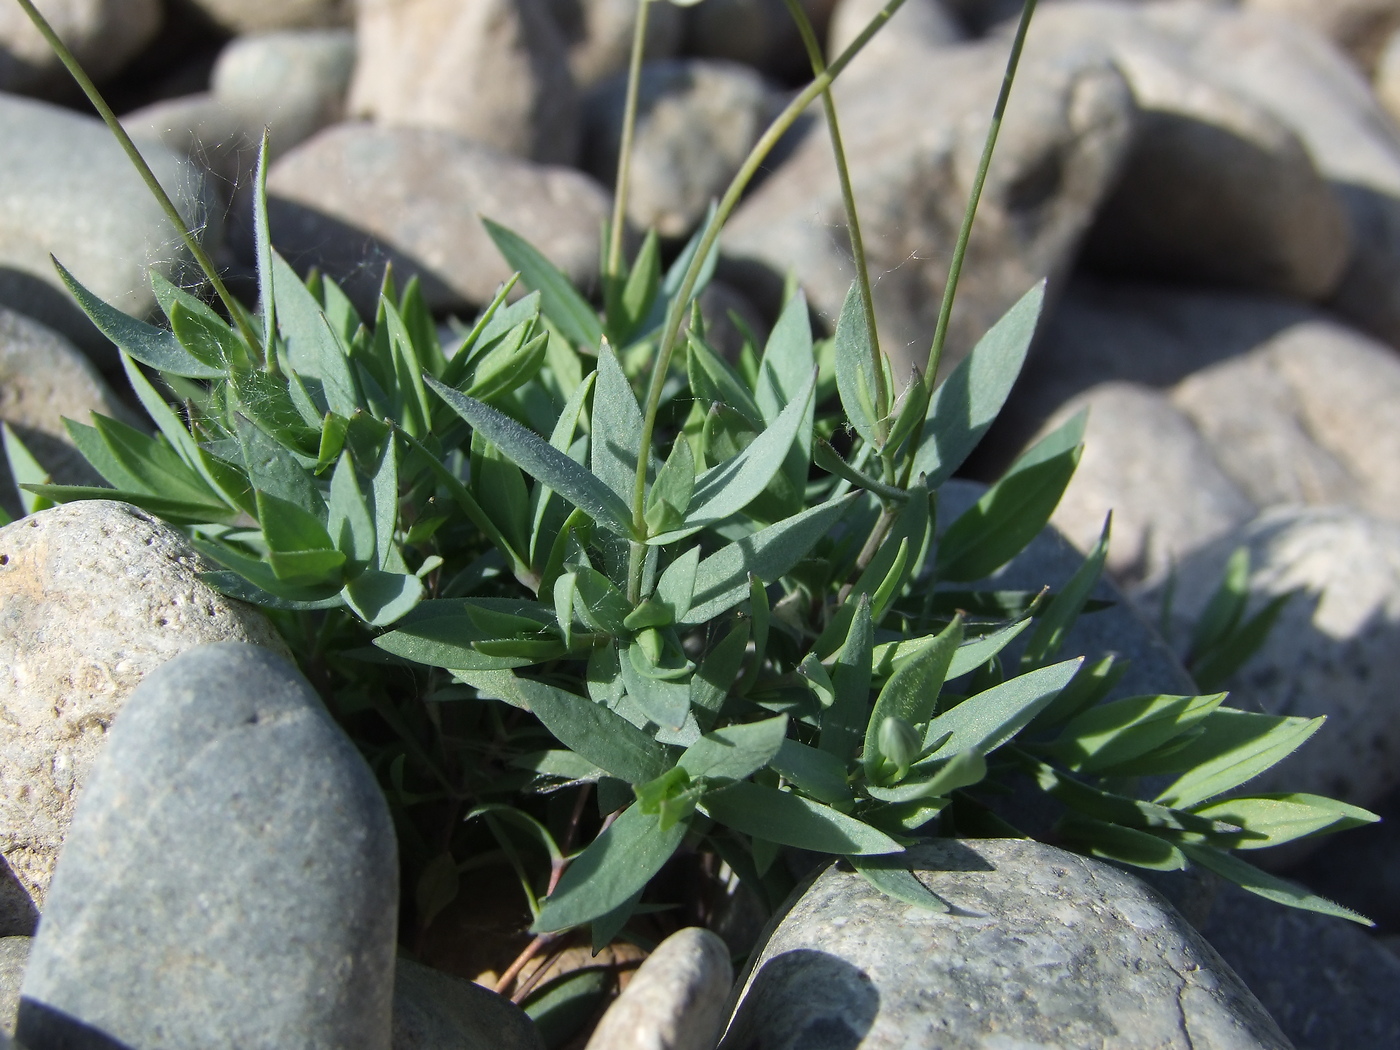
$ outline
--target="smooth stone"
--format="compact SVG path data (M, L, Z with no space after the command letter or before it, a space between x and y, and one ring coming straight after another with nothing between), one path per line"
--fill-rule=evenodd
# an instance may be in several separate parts
M32 1050L117 1044L149 1050L183 1050L212 1046L389 1050L397 916L398 862L392 819L373 773L292 663L255 645L225 643L199 647L166 663L135 689L113 727L76 813L23 980L17 1038Z
M395 1050L544 1050L544 1045L534 1025L523 1011L507 999L476 984L401 957L395 965L391 1048Z
M0 529L0 784L0 936L32 933L79 795L107 738L109 726L140 681L175 655L205 642L244 641L285 652L284 643L258 609L223 597L198 579L205 567L182 534L135 507L109 501L85 501L48 509Z
M352 18L355 0L182 0L191 4L216 25L233 34L257 33L283 29L316 28L348 25Z
M888 899L857 874L834 864L823 871L777 925L750 968L721 1050L783 1050L821 1046L886 1050L938 1047L942 1050L1109 1046L1119 1050L1287 1050L1289 1043L1253 995L1200 935L1155 892L1117 868L1029 840L935 840L912 849L916 877L953 907L950 913L934 913Z
M124 421L130 412L118 401L86 356L59 334L19 314L0 307L0 420L4 421L58 484L102 485L101 478L71 443L64 419L87 424L92 411ZM0 456L0 508L16 519L24 514L6 458Z
M13 1035L15 1018L19 1003L21 983L30 952L31 938L23 936L0 937L0 1037Z
M798 82L811 78L811 68L798 31L783 0L706 0L687 11L686 52L696 57L720 59L748 65L769 77L789 82ZM824 39L836 0L800 0L819 40Z
M99 120L35 100L0 94L0 140L19 145L0 154L0 272L0 303L50 326L76 343L106 372L116 367L116 353L71 299L52 266L51 253L97 296L128 314L143 318L157 308L148 273L152 269L179 283L193 265L171 224L107 129ZM219 244L221 211L211 206L201 172L184 157L158 143L145 142L140 149L186 220L198 229L207 248Z
M359 0L356 24L359 54L349 102L350 113L388 125L441 129L521 157L548 163L572 164L576 158L581 130L578 95L569 70L567 44L545 0Z
M721 197L777 108L775 95L753 69L730 62L698 60L670 60L645 64L639 85L639 112L633 140L627 219L639 229L656 229L664 238L684 238L702 222L711 201ZM608 81L588 97L585 108L586 144L583 167L604 185L612 186L616 178L627 85L625 75Z
M875 65L907 47L924 50L962 43L968 36L962 22L939 0L906 0L855 59L850 68L859 69ZM834 61L886 6L878 0L838 0L832 13L826 41L827 62Z
M1374 87L1378 100L1394 120L1400 121L1400 30L1389 37L1377 61L1374 79Z
M1362 69L1369 72L1376 67L1378 57L1389 35L1400 27L1400 4L1393 0L1242 0L1246 9L1293 19L1330 40L1348 53Z
M596 1027L584 1050L712 1050L725 1026L727 1001L734 978L728 947L716 934L699 927L688 927L664 939L646 959Z
M633 0L549 0L549 10L567 42L570 69L577 86L583 90L627 69L639 4ZM685 30L683 10L673 3L651 3L648 9L644 60L654 61L673 57L682 45Z
M317 265L341 282L368 317L377 301L384 262L391 262L400 281L419 274L429 306L438 311L461 310L488 302L511 272L477 217L488 217L522 235L586 292L598 275L598 233L610 210L609 195L588 176L567 169L536 165L441 131L348 123L330 127L277 161L269 175L271 223L278 249L301 268Z
M67 0L37 0L36 6L73 53L89 76L99 82L112 78L156 36L164 20L161 0L100 0L78 3ZM17 2L0 6L0 91L30 94L71 95L76 90L66 69Z

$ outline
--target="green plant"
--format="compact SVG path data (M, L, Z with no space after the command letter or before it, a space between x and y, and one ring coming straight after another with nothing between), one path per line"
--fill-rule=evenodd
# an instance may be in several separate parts
M1241 786L1301 745L1323 722L1226 708L1223 694L1104 699L1125 669L1115 657L1062 659L1061 649L1103 568L1109 530L1058 594L1009 592L981 583L1042 530L1081 456L1082 416L1027 451L973 507L944 526L937 493L989 428L1019 372L1042 306L1043 286L1032 288L936 386L958 271L1035 0L1027 1L960 238L927 368L901 389L878 345L867 281L854 283L831 339L814 340L805 298L794 288L768 340L728 363L708 345L695 299L714 269L718 231L771 146L813 100L823 98L847 195L854 251L861 248L829 84L902 1L894 0L828 69L797 5L815 76L763 137L707 223L668 270L654 232L626 263L618 201L599 311L528 243L488 221L489 232L530 293L511 303L514 281L446 348L414 279L399 292L390 273L369 323L329 278L301 279L270 247L262 159L255 208L261 313L222 298L228 316L155 276L169 328L147 325L104 304L58 266L75 299L120 349L128 377L159 432L153 436L101 416L69 433L113 489L51 486L11 434L5 445L31 511L50 501L113 497L143 507L186 529L222 592L268 609L328 702L379 773L396 814L420 931L455 896L461 872L491 862L515 868L542 944L560 931L591 924L595 945L611 940L639 907L648 883L679 850L714 854L771 905L791 886L774 857L783 845L842 857L885 893L932 909L946 906L900 864L900 852L920 834L1019 835L988 803L1003 783L1030 782L1065 805L1055 841L1118 862L1161 870L1200 865L1276 902L1366 920L1240 860L1235 854L1375 820L1357 807L1306 794L1241 796ZM1225 598L1207 640L1235 632L1240 611ZM1140 798L1143 777L1170 779Z

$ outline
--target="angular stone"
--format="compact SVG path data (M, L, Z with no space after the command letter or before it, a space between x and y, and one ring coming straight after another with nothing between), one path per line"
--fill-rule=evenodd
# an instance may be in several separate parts
M588 1042L586 1050L712 1050L725 1025L727 1001L734 978L727 946L718 936L703 928L689 927L669 936L652 952L602 1018Z
M721 1050L784 1050L822 1045L876 1050L1111 1046L1118 1050L1247 1050L1290 1046L1259 1003L1204 939L1153 891L1119 869L1029 840L989 840L936 840L913 849L915 876L952 905L951 913L936 913L888 899L856 873L833 866L823 871L777 925L752 966Z
M13 1035L15 1019L20 997L20 988L30 951L31 939L24 936L0 937L0 1037Z
M570 70L579 89L588 88L626 69L635 30L635 21L640 5L633 0L549 0L549 9L567 42ZM644 57L648 62L673 57L680 47L684 33L684 13L676 4L654 2L648 9Z
M576 157L580 131L578 97L569 71L567 45L544 0L361 0L356 13L360 56L351 90L350 112L390 125L443 129L516 155L548 163L572 163Z
M257 609L222 597L197 579L204 566L181 534L134 507L109 501L87 501L49 509L0 529L0 781L0 935L31 934L79 793L106 739L108 727L138 682L176 654L207 641L247 641L285 652L280 637Z
M109 79L154 38L164 21L161 0L99 0L83 3L38 0L35 5L74 54L88 75L98 82ZM74 90L70 75L18 3L9 3L0 8L0 91L31 94L71 94Z
M473 983L400 957L395 964L391 1050L544 1050L544 1044L529 1017L509 1000Z
M304 267L314 264L342 282L364 312L372 317L385 262L391 261L400 280L419 274L429 306L441 312L488 302L511 271L478 219L484 215L512 229L540 250L573 281L587 290L598 273L598 233L609 212L609 195L591 179L573 170L535 165L441 131L419 128L382 128L364 124L343 124L328 128L281 159L269 174L271 221L276 245L292 262Z
M315 28L346 25L352 20L354 0L188 0L192 4L217 25L234 34L255 33L284 29Z
M399 870L392 822L378 782L309 685L286 659L253 645L225 643L200 647L165 664L138 686L117 720L76 815L24 978L16 1038L34 1050L76 1045L122 1045L150 1050L220 1046L389 1050Z

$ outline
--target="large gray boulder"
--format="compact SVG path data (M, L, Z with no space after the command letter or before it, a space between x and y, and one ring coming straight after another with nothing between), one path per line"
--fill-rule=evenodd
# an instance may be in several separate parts
M577 87L585 89L627 69L638 12L642 6L634 0L549 0L549 10L567 42L569 67ZM674 56L680 48L684 34L684 11L673 3L648 3L644 57L649 61L666 59Z
M15 1019L19 1001L21 984L30 949L31 938L23 936L0 937L0 1037L13 1035Z
M1373 69L1389 35L1400 26L1400 4L1393 0L1243 0L1243 6L1248 9L1295 20L1324 36L1349 53L1362 69L1368 72Z
M511 1001L481 986L399 956L395 965L391 1049L396 1050L544 1050L544 1044L529 1017Z
M76 57L88 75L98 82L109 79L152 40L161 28L163 13L161 0L91 0L81 3L56 0L38 0L35 5ZM69 74L18 2L0 6L0 91L30 94L71 95L77 90Z
M354 0L186 0L217 26L233 34L256 33L283 29L318 28L346 25L353 17Z

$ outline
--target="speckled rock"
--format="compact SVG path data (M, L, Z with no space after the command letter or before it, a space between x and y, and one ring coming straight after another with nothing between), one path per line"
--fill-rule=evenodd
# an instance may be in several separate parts
M572 163L576 157L580 130L577 92L569 70L567 45L544 0L359 0L356 25L360 52L351 91L350 112L386 124L443 129L517 155L548 163Z
M28 936L0 937L0 1036L13 1035L15 1018L18 1007L21 983L29 955L31 942Z
M346 25L353 15L354 0L188 0L216 25L234 34L255 33L281 29L310 28Z
M113 727L76 812L24 978L16 1038L36 1050L96 1043L166 1050L204 1046L303 1047L309 1050L389 1050L398 902L398 864L392 819L374 775L304 678L282 657L258 646L222 642L183 653L146 678L132 694Z
M639 4L632 0L549 0L549 10L567 42L570 69L578 88L587 88L627 68ZM647 61L671 58L679 50L684 34L684 12L673 3L651 3L648 10L644 56Z
M115 716L139 681L174 655L207 641L246 641L286 651L272 627L257 610L219 595L196 578L203 567L181 534L134 507L109 501L88 501L53 508L0 528L0 787L0 885L0 935L31 933L79 795Z
M1121 870L1032 841L1000 840L935 840L914 850L916 876L953 906L952 913L933 913L887 899L857 874L834 866L825 870L787 913L757 955L721 1050L784 1050L821 1045L886 1050L1112 1046L1117 1050L1286 1050L1290 1045L1258 1002L1203 938L1151 890Z
M488 302L511 272L477 218L488 217L524 236L581 287L590 287L598 272L598 233L609 211L609 196L596 182L576 171L536 165L441 131L418 128L381 128L363 124L341 124L327 129L282 158L269 173L271 221L278 249L300 267L315 265L342 281L368 315L377 299L384 262L392 261L400 281L418 273L429 305L436 310L459 310Z
M652 952L604 1015L589 1040L585 1050L712 1050L727 1019L726 1002L734 979L727 946L714 932L692 926L669 936Z
M160 0L100 0L78 3L67 0L37 0L36 6L94 80L108 80L155 37L164 17ZM18 3L9 3L0 8L0 91L20 93L71 93L73 89L69 74Z
M473 983L400 957L395 966L391 1048L395 1050L545 1050L540 1036L526 1014L507 999Z

